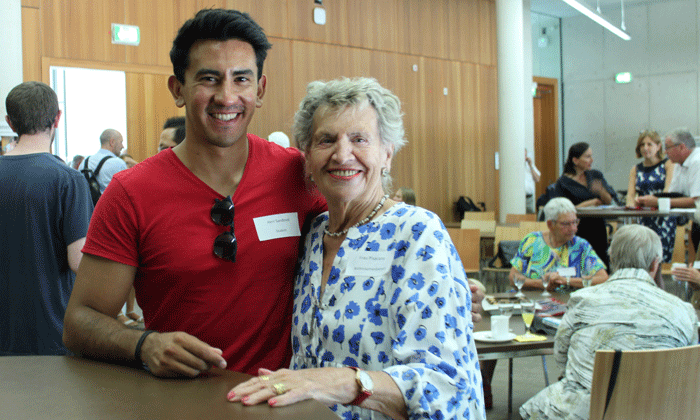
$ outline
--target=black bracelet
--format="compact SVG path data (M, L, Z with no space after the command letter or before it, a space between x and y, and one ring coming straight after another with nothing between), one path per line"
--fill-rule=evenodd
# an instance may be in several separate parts
M143 364L143 362L141 359L141 352L144 341L149 334L156 332L157 331L151 330L146 330L141 336L138 341L135 350L134 357L137 362Z

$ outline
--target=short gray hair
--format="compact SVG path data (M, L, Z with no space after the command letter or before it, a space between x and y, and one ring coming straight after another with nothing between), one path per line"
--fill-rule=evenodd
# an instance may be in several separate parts
M662 245L659 236L652 230L642 225L636 224L622 226L617 230L612 239L609 250L611 273L623 268L634 268L646 270L650 269L655 260L662 261Z
M696 144L695 140L693 136L687 128L683 127L684 128L677 128L666 134L663 138L669 138L673 144L683 144L689 149L695 148Z
M576 213L576 209L572 202L568 199L564 197L557 197L549 200L544 208L545 221L557 221L561 214L572 213Z

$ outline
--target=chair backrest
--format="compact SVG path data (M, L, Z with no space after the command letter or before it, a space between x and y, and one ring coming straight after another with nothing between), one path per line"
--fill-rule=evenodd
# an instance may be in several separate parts
M662 264L662 274L666 275L670 275L672 263L687 263L686 251L685 238L686 234L686 230L685 226L677 226L674 247L671 262ZM690 264L691 266L693 262L691 260Z
M495 212L477 212L469 211L464 213L463 220L491 220L495 221Z
M548 231L547 222L529 221L521 221L520 224L520 228L524 230L526 234L537 231Z
M446 228L456 248L466 272L471 273L475 273L480 271L480 231L477 229L466 229Z
M463 219L460 224L461 229L477 229L483 232L487 232L493 234L496 229L496 220L471 220Z
M497 226L495 230L494 243L494 249L497 250L498 248L498 244L503 240L521 241L525 235L523 227L501 226Z
M536 220L536 216L533 212L533 214L507 214L506 217L506 223L509 224L516 224L524 222L535 222Z
M700 345L679 348L655 350L622 351L617 377L607 411L603 417L615 350L600 350L596 352L591 390L590 420L639 419L700 419Z

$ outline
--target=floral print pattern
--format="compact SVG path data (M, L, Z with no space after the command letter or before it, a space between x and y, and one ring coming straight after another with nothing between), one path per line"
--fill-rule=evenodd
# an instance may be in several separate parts
M390 375L403 394L409 418L460 419L485 419L482 382L473 334L471 315L471 296L464 270L456 250L439 218L432 212L399 202L370 223L350 229L334 260L325 289L321 295L323 244L323 230L328 222L328 213L316 217L306 238L295 283L292 339L293 353L291 369L353 366L372 371L383 371ZM378 412L353 406L333 405L332 409L343 419L383 419L387 417Z

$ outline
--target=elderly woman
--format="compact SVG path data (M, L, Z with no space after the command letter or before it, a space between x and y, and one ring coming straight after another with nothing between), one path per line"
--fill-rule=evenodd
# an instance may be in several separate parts
M613 274L604 284L574 292L567 303L567 310L555 336L554 354L558 364L564 368L564 375L562 379L541 391L525 403L519 410L523 419L558 419L581 420L589 418L591 384L596 350L607 349L634 350L674 348L695 344L698 340L697 316L692 306L659 288L654 280L661 265L662 247L658 236L649 228L639 225L628 225L619 229L613 238L610 248L610 257Z
M485 419L481 381L470 313L471 296L462 264L443 224L435 214L424 209L394 202L387 194L392 157L405 141L399 99L372 79L359 78L311 83L295 117L294 135L307 159L307 171L327 201L329 211L316 218L305 241L294 291L291 370L272 371L261 369L259 376L235 387L227 398L248 405L266 402L274 408L313 398L328 405L342 418L457 418Z
M636 201L636 197L652 195L662 192L668 192L673 175L674 165L664 154L659 134L655 131L644 130L640 132L635 150L637 158L643 158L643 161L632 167L630 171L626 203L630 208L639 205ZM655 231L661 239L663 247L664 257L663 262L671 262L675 242L676 222L676 217L646 217L641 219L641 223Z
M544 208L548 231L534 232L526 235L523 239L515 256L511 261L512 267L508 277L513 285L516 276L524 275L526 279L524 287L543 289L541 278L549 272L550 281L548 285L549 290L561 285L579 288L583 286L582 277L591 278L593 284L598 284L604 282L608 276L605 265L588 242L580 237L576 236L578 223L576 215L576 209L571 201L562 197L550 199ZM577 275L565 277L556 272L557 268L566 268L574 267Z

